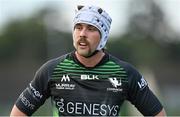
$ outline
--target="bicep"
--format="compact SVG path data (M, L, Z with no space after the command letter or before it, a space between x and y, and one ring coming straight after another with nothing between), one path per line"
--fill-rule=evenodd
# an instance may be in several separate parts
M36 73L34 78L24 91L23 91L17 100L15 104L17 108L27 115L30 116L42 105L49 96L48 85L48 79L47 81L48 76L45 68L43 67L39 69ZM15 110L17 110L16 107Z
M14 105L11 111L10 115L11 117L14 116L28 116L20 110L18 109L16 105Z
M141 74L137 71L134 69L132 69L130 74L128 86L128 99L143 115L150 116L158 114L162 109L163 108L159 100L158 99L150 89L149 90L148 84Z
M160 111L161 113L162 108L163 108L159 100L158 99L148 87L149 86L145 87L143 90L139 90L135 92L137 93L134 95L136 97L133 97L131 101L132 101L132 102L135 106L143 115L148 116L153 116L159 113Z

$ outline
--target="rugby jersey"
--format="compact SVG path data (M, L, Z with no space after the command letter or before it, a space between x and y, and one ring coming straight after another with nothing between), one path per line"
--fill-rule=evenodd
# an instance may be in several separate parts
M163 108L161 104L157 98L148 87L148 84L141 74L131 65L128 63L118 59L106 52L104 56L100 62L94 67L86 67L78 61L75 55L75 51L51 60L42 65L36 73L34 78L27 87L21 94L17 100L16 105L21 111L30 116L43 104L47 98L51 97L53 108L53 115L56 116L118 116L120 111L121 106L125 100L130 101L143 115L148 116L153 116L159 113Z

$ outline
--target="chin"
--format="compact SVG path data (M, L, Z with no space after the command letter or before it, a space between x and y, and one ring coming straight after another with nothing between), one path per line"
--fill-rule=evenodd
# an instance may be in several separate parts
M80 53L78 54L84 57L86 57L90 54L84 53Z
M77 51L78 54L84 57L87 57L91 54L89 52L85 51Z

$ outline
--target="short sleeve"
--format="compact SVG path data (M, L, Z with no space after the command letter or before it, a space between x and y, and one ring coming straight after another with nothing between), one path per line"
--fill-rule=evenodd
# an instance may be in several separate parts
M149 88L147 81L144 78L134 67L130 66L128 69L128 74L129 78L128 85L128 100L145 116L154 116L159 113L162 109L163 108L159 100L158 99Z
M49 68L48 70L49 63L47 63L43 65L36 73L33 80L31 81L27 87L20 95L15 104L17 107L19 109L27 115L30 116L42 105L49 96L48 82L48 78L50 75Z

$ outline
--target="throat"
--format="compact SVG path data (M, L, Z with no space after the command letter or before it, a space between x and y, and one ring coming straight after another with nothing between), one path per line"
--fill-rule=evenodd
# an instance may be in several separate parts
M76 50L75 55L76 57L79 62L86 67L95 67L102 59L105 54L103 51L99 51L95 54L94 55L87 58L82 56L77 53L77 52Z

